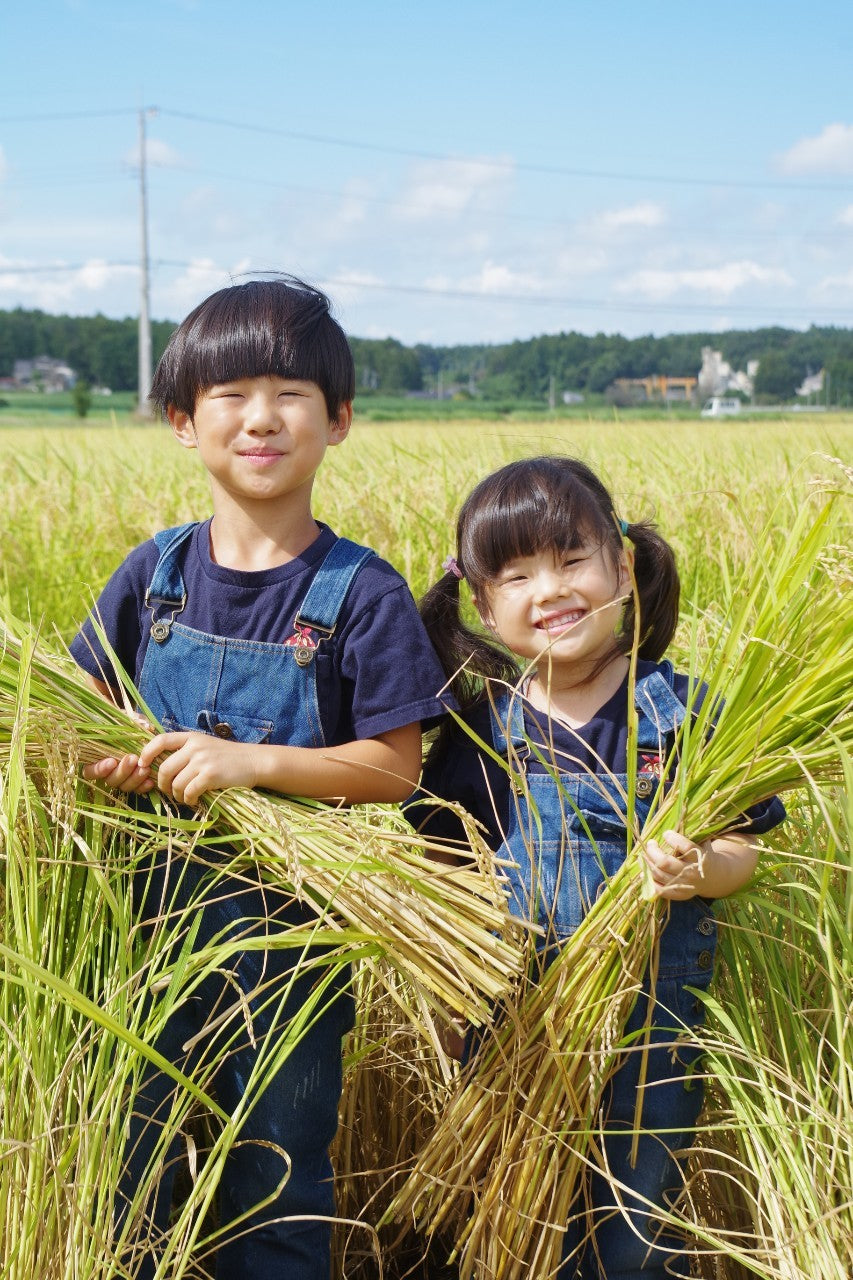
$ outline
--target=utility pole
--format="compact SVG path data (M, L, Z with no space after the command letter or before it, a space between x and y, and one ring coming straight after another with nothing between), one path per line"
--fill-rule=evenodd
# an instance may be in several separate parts
M152 418L152 413L149 398L152 381L152 352L149 304L150 300L147 189L146 114L154 114L153 110L142 107L139 112L138 126L139 142L139 205L140 227L140 294L138 340L138 394L137 415L142 418Z

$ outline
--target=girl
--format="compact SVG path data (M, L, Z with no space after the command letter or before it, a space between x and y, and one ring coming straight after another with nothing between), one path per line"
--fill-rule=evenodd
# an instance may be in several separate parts
M482 825L495 852L509 862L512 910L543 927L543 960L576 929L598 893L625 858L630 653L638 621L639 646L634 699L639 722L635 817L642 826L688 706L688 679L662 659L678 619L679 581L673 552L648 521L627 524L618 518L610 494L586 464L572 458L540 457L509 464L479 483L458 516L456 557L445 561L445 574L422 601L421 614L463 709L464 727L448 723L431 750L410 818L432 837L462 838L461 824L451 808L434 806L434 797L461 803ZM675 1153L688 1144L702 1101L701 1084L691 1076L689 1052L672 1047L680 1029L698 1024L703 1007L685 987L707 988L713 968L716 929L710 899L730 894L750 880L758 856L751 837L781 822L785 809L776 798L744 815L737 827L699 845L683 832L667 831L664 843L648 842L644 852L656 893L672 903L660 941L652 1030L636 1162L630 1159L641 1055L627 1050L603 1100L605 1175L592 1175L584 1192L588 1221L573 1220L567 1229L561 1280L688 1275L690 1269L678 1238L655 1225L653 1206L665 1206L683 1183ZM498 644L465 626L460 616L460 582L469 586L479 617ZM646 1025L648 981L626 1028L629 1033Z

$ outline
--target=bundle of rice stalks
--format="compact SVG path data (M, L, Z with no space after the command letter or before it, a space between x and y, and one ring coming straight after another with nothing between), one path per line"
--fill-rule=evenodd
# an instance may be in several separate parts
M839 624L850 579L849 539L839 529L841 494L822 495L818 512L804 505L785 538L771 524L756 540L752 572L742 593L729 604L704 676L709 688L700 708L687 721L674 750L674 782L659 800L628 858L538 984L531 986L514 1016L505 1018L467 1071L391 1210L397 1218L408 1215L428 1234L455 1223L460 1275L509 1280L553 1275L559 1267L563 1235L592 1146L602 1089L622 1045L622 1030L649 961L662 907L648 899L641 856L642 841L677 827L698 841L735 826L747 807L806 783L840 778L840 754L853 746L850 691L853 680L853 631ZM629 830L634 797L628 796Z
M502 885L475 832L471 831L472 862L462 867L440 847L428 846L392 812L378 807L340 810L321 803L237 789L205 795L198 816L204 823L203 842L227 848L233 874L258 867L275 882L289 885L299 900L314 908L327 928L351 929L375 942L376 953L431 1005L481 1021L518 969L518 948L506 935L509 922ZM46 650L16 624L0 619L0 764L6 764L14 734L19 733L25 750L24 766L49 792L61 789L70 771L106 756L138 751L149 734L125 714L88 688L72 660ZM96 807L106 822L145 826L146 814L133 812L117 797L104 795ZM151 824L179 829L181 825L161 802Z
M414 1232L390 1226L377 1233L374 1225L380 1220L451 1096L454 1076L452 1064L412 1011L404 1012L406 993L397 978L397 1000L388 993L393 974L380 983L374 973L361 966L355 978L356 1024L347 1043L340 1125L333 1153L336 1176L336 1200L339 1219L336 1275L370 1280L377 1274L377 1259L381 1260L389 1277L406 1276L411 1265L420 1262L424 1243Z

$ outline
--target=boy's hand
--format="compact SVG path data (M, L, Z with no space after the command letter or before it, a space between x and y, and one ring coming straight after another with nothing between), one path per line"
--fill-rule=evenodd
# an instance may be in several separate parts
M258 781L253 745L218 738L198 731L181 731L159 734L145 745L139 756L139 766L148 771L155 760L167 753L158 763L156 781L157 788L178 803L193 807L204 793L233 786L254 787Z

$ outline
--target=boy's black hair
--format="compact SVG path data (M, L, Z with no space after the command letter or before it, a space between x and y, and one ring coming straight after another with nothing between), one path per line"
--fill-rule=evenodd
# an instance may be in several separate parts
M330 314L330 302L326 294L293 276L283 275L268 279L254 280L226 287L209 296L188 315L171 336L155 372L150 398L164 416L170 405L193 417L199 395L214 385L249 377L273 376L316 383L323 393L330 421L336 418L342 405L355 397L355 374L352 354L343 330Z
M485 604L488 585L509 561L548 550L566 552L590 542L600 545L615 565L623 548L621 525L608 490L586 463L572 457L542 456L511 463L483 479L465 500L457 520L457 566L476 599ZM656 660L664 655L678 622L680 583L673 550L648 520L625 525L625 535L633 545L636 594L626 600L621 628L614 642L613 654L630 652L634 638L635 612L639 608L639 657ZM461 705L468 705L480 695L483 678L513 682L520 673L512 657L484 636L465 626L460 615L459 578L448 570L421 601L421 616Z

